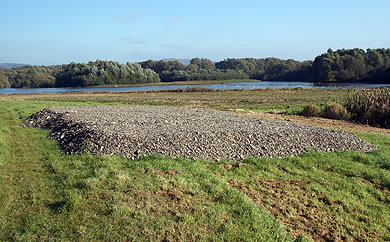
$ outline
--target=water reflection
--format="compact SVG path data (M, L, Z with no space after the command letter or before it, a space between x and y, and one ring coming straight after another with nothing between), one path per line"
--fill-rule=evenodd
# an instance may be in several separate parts
M390 87L390 84L369 84L355 83L319 84L304 82L293 82L260 81L256 82L247 82L231 83L219 84L185 85L162 85L144 86L122 87L99 87L77 88L24 88L26 89L4 88L0 88L0 94L35 94L54 93L77 92L116 92L139 91L163 90L170 89L181 89L191 87L201 87L219 89L246 89L269 88L273 88L277 89L282 88L297 88L295 87L312 88L337 89L344 88L367 88Z

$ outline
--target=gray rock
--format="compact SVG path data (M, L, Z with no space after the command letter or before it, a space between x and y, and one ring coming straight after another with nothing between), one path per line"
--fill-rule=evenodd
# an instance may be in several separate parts
M51 107L34 114L26 121L25 126L30 126L51 130L51 138L55 139L67 154L77 153L81 151L86 151L96 155L103 154L113 154L120 155L133 159L145 155L156 154L174 157L183 157L193 159L222 160L220 159L239 160L249 157L283 157L300 155L307 150L327 152L349 150L361 152L370 152L376 150L375 146L347 132L338 130L331 130L304 125L283 122L260 120L256 118L237 115L232 113L205 109L147 106L115 107L99 106L97 107Z

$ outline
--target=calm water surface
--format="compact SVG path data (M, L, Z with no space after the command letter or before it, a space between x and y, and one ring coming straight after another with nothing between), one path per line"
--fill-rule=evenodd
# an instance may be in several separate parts
M310 88L335 89L346 88L367 88L390 87L390 84L370 84L352 83L344 84L340 83L334 84L318 84L303 82L293 82L259 81L257 82L244 82L220 84L178 85L161 85L145 86L123 87L100 87L78 88L25 88L21 89L9 88L0 88L0 94L35 94L54 93L77 92L115 92L138 91L163 90L168 89L181 89L191 87L201 87L219 89L246 89L269 88L293 88L297 87Z

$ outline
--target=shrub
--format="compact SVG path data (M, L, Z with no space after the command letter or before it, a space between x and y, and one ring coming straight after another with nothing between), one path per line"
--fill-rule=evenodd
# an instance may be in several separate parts
M326 105L325 112L325 117L328 118L332 119L345 120L349 119L350 116L346 108L345 109L342 105L335 103L331 104Z
M350 90L347 96L346 103L345 105L347 109L351 114L353 119L363 123L374 125L378 125L386 128L390 128L390 88L380 88L382 89L362 90L355 90L357 89Z
M317 105L311 104L309 105L308 105L303 108L302 115L306 117L317 117L321 116L322 110L321 112L321 108Z

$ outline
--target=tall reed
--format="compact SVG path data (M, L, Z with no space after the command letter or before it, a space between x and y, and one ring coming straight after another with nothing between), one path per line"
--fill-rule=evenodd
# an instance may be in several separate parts
M379 88L381 89L359 90L353 89L348 92L346 100L345 106L352 116L352 118L362 123L381 126L386 128L390 128L390 88Z

